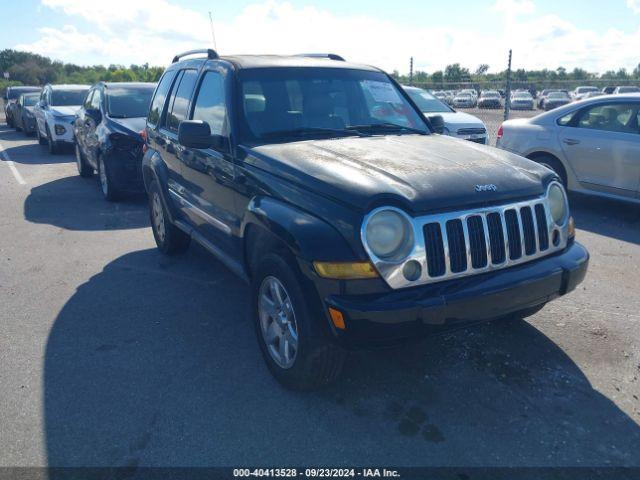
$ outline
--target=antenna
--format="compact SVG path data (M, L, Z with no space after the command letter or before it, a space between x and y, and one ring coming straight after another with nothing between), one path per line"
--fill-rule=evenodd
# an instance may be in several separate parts
M214 30L212 15L211 11L208 12L209 16L210 24L212 38L214 50L217 50L216 40Z

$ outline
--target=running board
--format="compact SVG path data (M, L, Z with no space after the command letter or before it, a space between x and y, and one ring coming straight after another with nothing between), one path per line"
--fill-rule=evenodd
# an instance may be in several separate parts
M220 249L187 224L181 220L175 220L174 225L190 236L195 241L216 257L219 261L233 273L242 279L245 283L249 284L250 280L245 270L240 263L232 259Z

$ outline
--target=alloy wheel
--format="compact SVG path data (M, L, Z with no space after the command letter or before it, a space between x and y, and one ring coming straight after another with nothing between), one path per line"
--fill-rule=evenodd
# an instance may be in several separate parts
M258 311L261 330L264 342L271 357L277 365L284 369L292 368L298 352L298 333L295 315L291 298L281 282L276 277L268 276L263 280L258 293Z
M162 204L160 196L156 191L152 195L151 209L152 217L153 222L156 233L161 243L164 242L166 233L165 228L164 216Z

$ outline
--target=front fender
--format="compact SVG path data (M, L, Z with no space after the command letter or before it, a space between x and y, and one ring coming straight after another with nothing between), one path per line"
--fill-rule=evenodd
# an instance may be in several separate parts
M253 224L265 229L285 243L296 256L309 261L350 261L359 260L357 255L346 240L333 226L317 217L294 206L272 198L264 197L255 197L250 202L245 213L242 225L242 234L243 238L248 227Z

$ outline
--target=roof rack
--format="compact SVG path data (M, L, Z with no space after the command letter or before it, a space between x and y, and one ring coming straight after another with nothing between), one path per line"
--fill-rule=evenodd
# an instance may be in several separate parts
M336 54L328 53L308 53L304 54L299 54L294 56L303 57L320 58L324 58L337 61L345 61L345 59L341 56Z
M181 58L189 55L200 54L206 54L208 59L218 59L219 57L218 53L212 49L195 49L197 50L192 50L181 53L173 57L172 63L178 62Z

